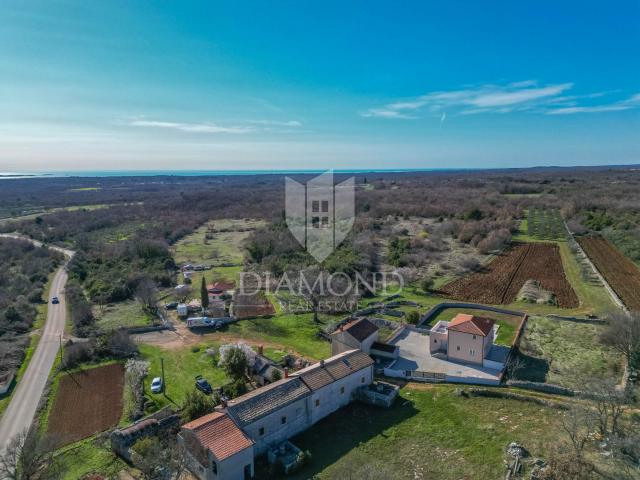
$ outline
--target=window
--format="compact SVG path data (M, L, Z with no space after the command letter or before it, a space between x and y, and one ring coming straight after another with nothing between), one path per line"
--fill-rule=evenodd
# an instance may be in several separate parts
M365 376L361 377L361 383L364 384L365 382L365 377L363 377Z
M456 347L457 351L460 351L460 346L459 345Z
M317 399L315 401L315 406L318 407L319 407L320 403L320 401L321 400Z
M342 386L340 390L340 393L343 394L344 394L345 390L344 386Z
M321 220L322 220L322 228L328 228L329 224L329 218L325 216L323 216Z
M312 211L313 213L317 213L320 211L319 204L320 203L318 200L314 200L313 202L312 200Z
M437 344L438 343L437 339L434 338L434 344Z
M475 356L475 351L474 349L470 349L470 356Z
M327 200L323 200L322 203L322 212L324 213L328 213L329 209L329 203Z
M265 431L264 427L260 427L259 431L259 435L262 436L264 435Z
M315 228L319 228L320 226L320 217L315 216L313 217L312 218L312 227Z
M472 338L474 341L476 339L476 335L473 335Z
M217 465L215 461L211 461L211 469L214 474L217 474Z
M282 416L284 417L281 417L281 424L286 424L286 416Z

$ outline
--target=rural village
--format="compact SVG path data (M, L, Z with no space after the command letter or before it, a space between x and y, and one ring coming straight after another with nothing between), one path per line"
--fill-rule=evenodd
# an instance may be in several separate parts
M20 389L24 378L40 359L37 351L50 346L52 371L46 370L41 399L36 397L32 415L36 431L51 443L38 462L55 472L50 479L161 479L240 480L278 478L479 478L536 479L584 478L585 471L607 478L636 478L634 445L624 444L625 459L614 453L614 438L632 438L640 420L634 407L639 357L640 269L601 232L576 227L559 209L544 204L533 194L502 195L515 206L511 227L483 232L478 228L487 212L468 209L463 220L415 215L389 216L371 231L379 271L395 271L403 281L349 298L352 309L336 304L334 295L311 287L297 291L271 288L285 272L258 251L276 228L261 218L207 218L166 246L137 239L128 274L132 293L120 295L118 282L101 277L117 255L132 255L117 248L132 235L119 227L97 230L98 237L59 241L48 235L60 228L55 216L95 216L118 206L55 211L3 221L1 241L29 256L48 251L40 293L48 302L37 305L36 334L28 338L23 359L4 371L0 383L0 427L19 433L21 426L8 424L25 405L12 400L35 395ZM243 273L259 271L257 257L276 280L245 293ZM358 194L376 191L389 183L383 176L375 180L359 179ZM324 271L312 266L303 270L321 285ZM430 467L415 461L416 454L432 456ZM60 315L58 330L49 332L52 315ZM621 463L629 464L628 476L617 476ZM91 250L97 241L104 242L104 254ZM146 272L151 263L158 264L156 277ZM565 435L564 447L550 445ZM414 260L421 250L429 261Z

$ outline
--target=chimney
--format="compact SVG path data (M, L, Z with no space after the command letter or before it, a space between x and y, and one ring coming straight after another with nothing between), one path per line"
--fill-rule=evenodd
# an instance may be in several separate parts
M258 348L258 353L259 355L263 355L263 345L259 345Z
M320 359L320 368L324 368L325 364L325 362L323 358L321 361Z
M289 371L288 367L285 367L284 370L284 378L288 378L289 376Z

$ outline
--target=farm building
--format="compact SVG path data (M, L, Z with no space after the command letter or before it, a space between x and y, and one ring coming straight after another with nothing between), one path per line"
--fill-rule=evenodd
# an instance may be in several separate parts
M451 322L440 321L430 330L430 351L432 355L440 353L446 355L447 359L455 361L483 366L491 366L486 363L491 361L487 359L494 344L496 336L496 326L494 321L490 319L466 314L458 314Z
M200 480L240 480L253 477L253 456L263 454L310 427L319 420L354 400L359 389L368 387L373 382L373 360L361 351L351 350L332 357L301 370L292 375L239 397L218 408L216 412L184 425L178 439L185 445L188 467Z
M372 344L378 340L378 327L364 317L360 319L352 320L341 326L331 334L332 350L332 354L335 355L350 350L357 349L369 354Z

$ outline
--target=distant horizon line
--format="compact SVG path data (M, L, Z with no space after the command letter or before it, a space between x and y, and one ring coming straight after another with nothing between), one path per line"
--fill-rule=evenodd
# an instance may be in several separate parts
M640 163L633 164L595 165L574 165L570 166L552 165L545 165L521 167L459 167L437 168L380 168L360 169L356 168L336 169L282 169L278 170L270 169L133 169L69 170L31 171L26 170L19 172L0 172L0 179L58 178L63 177L107 177L130 176L217 176L305 174L322 173L330 170L337 174L352 173L400 173L423 172L451 172L484 171L530 170L543 169L547 170L562 169L586 169L627 168L640 167Z

